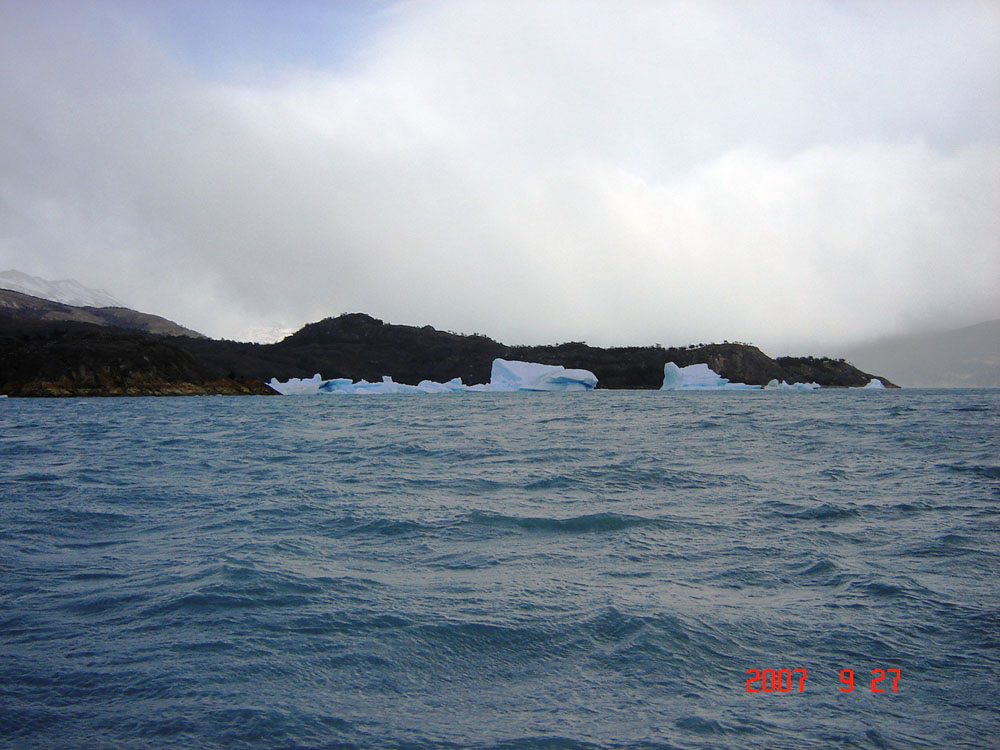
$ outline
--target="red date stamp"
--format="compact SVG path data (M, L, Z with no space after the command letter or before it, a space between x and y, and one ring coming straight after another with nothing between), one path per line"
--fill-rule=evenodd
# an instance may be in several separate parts
M746 681L746 689L748 693L788 693L797 687L797 692L804 693L807 675L807 669L750 669L745 671L750 676ZM892 676L891 691L897 693L902 670L895 668L883 669L879 668L871 670L871 693L884 693L888 691L887 677ZM853 669L844 669L840 671L841 692L850 692L855 689L855 677Z

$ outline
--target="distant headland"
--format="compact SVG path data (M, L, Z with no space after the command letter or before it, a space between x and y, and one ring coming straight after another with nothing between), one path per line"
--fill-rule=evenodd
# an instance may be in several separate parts
M482 335L467 335L418 326L389 324L363 313L351 313L309 324L276 344L259 344L209 339L163 319L123 308L77 307L0 289L0 392L12 396L101 396L130 395L273 394L266 380L308 377L320 371L325 377L375 381L388 374L398 383L415 384L425 379L443 382L459 376L466 384L487 382L494 359L520 360L588 370L597 376L599 389L658 389L663 383L664 364L671 361L680 366L703 363L730 381L763 385L772 380L817 383L825 387L861 387L875 377L888 387L895 387L889 380L863 372L841 359L806 357L771 358L752 345L741 343L701 344L678 347L594 347L578 341L544 346L509 346Z
M273 394L265 382L274 376L280 380L322 372L326 377L377 380L387 374L400 383L416 383L424 379L443 381L458 377L468 384L487 381L494 358L521 360L589 370L597 375L599 389L658 389L663 381L663 365L669 361L681 366L703 363L731 381L762 385L773 379L795 382L814 382L827 387L860 387L874 378L842 360L810 357L771 358L752 345L739 343L702 344L679 347L592 347L578 341L546 346L509 346L482 335L466 335L417 326L388 324L359 312L311 323L276 344L258 344L210 339L157 317L121 308L76 307L4 290L0 291L0 392L12 396L99 396L128 395Z

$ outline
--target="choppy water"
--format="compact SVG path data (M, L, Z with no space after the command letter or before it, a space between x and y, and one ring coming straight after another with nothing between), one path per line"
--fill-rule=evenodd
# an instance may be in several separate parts
M15 748L814 748L995 747L1000 736L1000 546L1000 391L822 391L815 393L701 393L478 394L473 396L25 400L0 401L0 746ZM803 693L796 673L790 692L746 692L750 669L807 669ZM900 669L896 693L892 673L871 692L872 669ZM842 693L842 669L854 670L855 688Z

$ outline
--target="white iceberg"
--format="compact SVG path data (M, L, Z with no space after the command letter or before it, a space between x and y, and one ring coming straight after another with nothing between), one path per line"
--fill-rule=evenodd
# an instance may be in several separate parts
M353 393L382 394L395 394L400 392L401 385L394 382L390 376L383 376L382 381L375 383L371 383L363 379L357 383L353 384Z
M590 371L581 369L567 369L559 365L547 365L535 363L498 359L493 360L490 383L483 389L490 391L580 391L594 390L598 378Z
M273 389L283 395L301 395L318 393L323 386L329 381L324 381L321 374L317 373L311 378L307 379L291 378L286 381L279 381L274 377L266 384Z
M860 389L875 390L885 389L885 385L882 381L876 378L872 378L865 386L856 387L856 389Z
M731 383L703 363L690 365L682 368L670 361L664 364L664 380L660 390L668 391L689 390L747 390L760 389L760 386L741 383Z
M821 388L820 384L814 382L806 383L799 382L790 384L783 380L771 379L764 388L767 390L782 390L809 391Z
M281 395L328 394L379 394L424 393L499 392L524 391L587 391L596 388L597 378L591 371L579 369L567 369L561 366L495 359L492 365L490 382L486 384L466 386L459 377L445 383L423 380L415 386L394 382L390 376L383 376L382 381L374 383L363 380L355 382L347 378L325 380L318 373L309 379L292 378L283 382L273 378L267 384Z
M456 377L445 383L441 383L428 380L423 380L414 387L417 392L426 393L459 393L469 389L465 386L461 379Z

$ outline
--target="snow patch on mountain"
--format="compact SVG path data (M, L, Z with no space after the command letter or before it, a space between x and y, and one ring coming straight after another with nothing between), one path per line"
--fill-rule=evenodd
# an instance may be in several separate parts
M0 271L0 289L6 289L64 304L75 306L98 307L125 307L125 305L103 290L91 289L72 279L51 281L15 270Z

